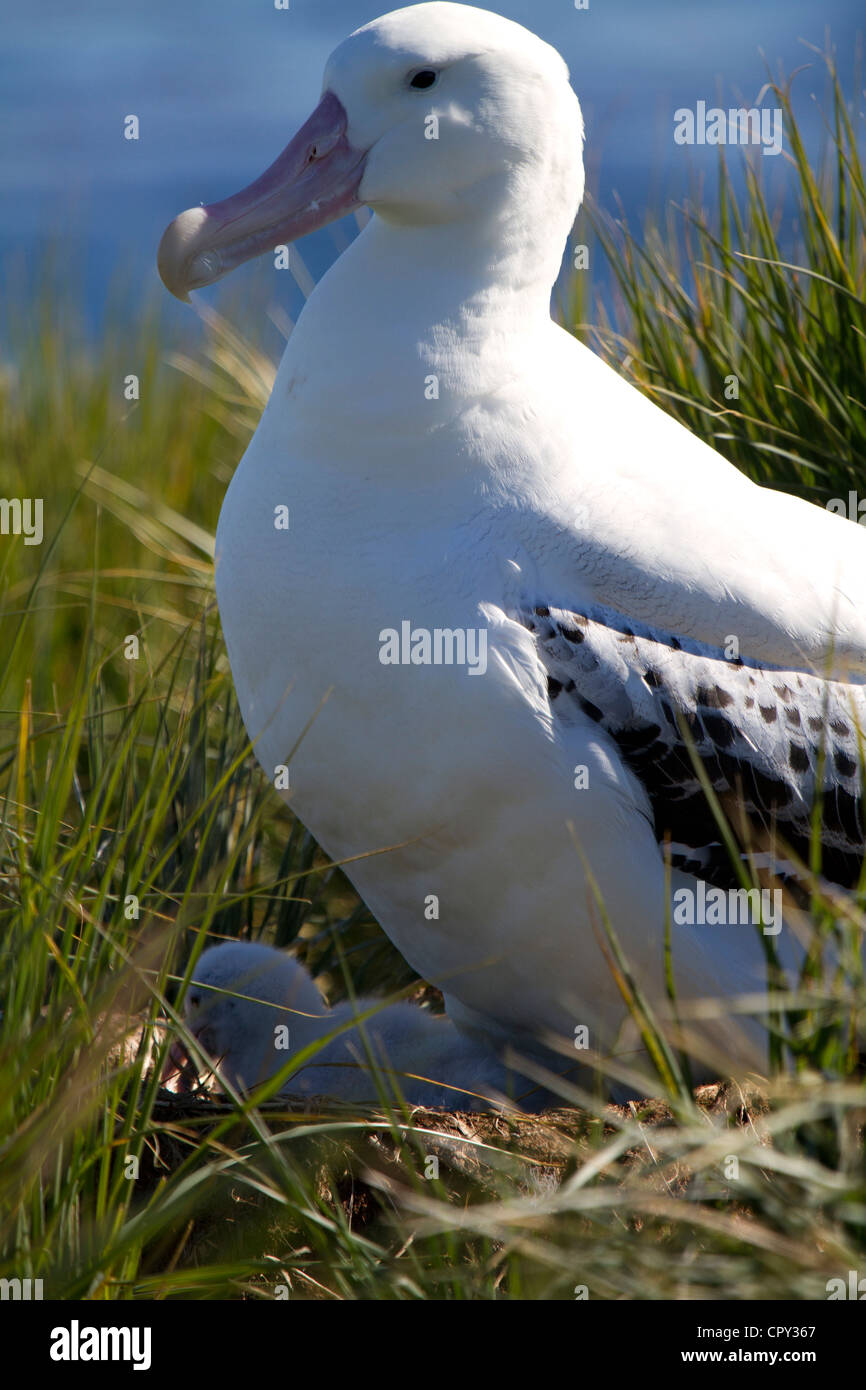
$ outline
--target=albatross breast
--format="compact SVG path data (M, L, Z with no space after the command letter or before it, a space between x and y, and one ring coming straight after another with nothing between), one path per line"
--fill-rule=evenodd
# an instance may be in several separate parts
M311 295L285 351L268 408L228 491L217 534L216 583L222 621L244 721L268 773L291 756L291 805L334 858L354 858L345 871L410 963L445 990L449 1012L461 1028L498 1040L590 1023L596 1045L613 1045L626 1011L593 928L594 908L577 841L635 971L650 998L665 1003L662 934L668 891L658 836L663 800L634 744L654 725L668 757L676 745L677 711L695 713L722 769L725 724L698 694L732 636L745 669L770 682L776 665L795 686L832 655L840 702L850 690L859 710L866 662L866 535L853 524L754 485L549 321L549 294L582 192L581 115L559 55L515 24L469 6L435 3L387 14L346 39L327 65L322 103L266 176L225 204L181 215L163 237L160 268L175 293L216 278L267 240L289 240L307 229L320 186L322 222L366 201L376 214ZM678 933L673 946L681 995L736 993L761 986L765 958L756 930L733 928ZM474 677L464 665L383 664L380 634L406 620L415 628L483 631L487 664ZM758 801L783 764L743 694L731 739ZM668 662L665 691L618 663L610 613L631 624L648 661L653 641L686 654ZM598 623L593 642L567 650L573 614ZM841 813L834 848L848 853L852 827ZM289 505L291 531L274 529L274 507ZM798 771L788 749L784 776L796 801ZM778 950L789 966L798 952L785 935ZM581 700L556 693L587 681ZM722 1024L714 1037L737 1052ZM535 609L560 616L534 625ZM593 650L602 674L584 669Z

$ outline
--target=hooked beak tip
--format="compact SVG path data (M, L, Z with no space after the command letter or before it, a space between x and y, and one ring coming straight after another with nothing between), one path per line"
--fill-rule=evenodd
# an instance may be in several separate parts
M164 233L160 242L157 259L160 276L166 288L177 298L183 302L190 303L189 290L212 279L213 261L208 255L195 255L195 249L208 221L208 212L203 206L186 210L174 219Z
M367 152L353 148L348 142L346 111L337 97L328 90L317 107L272 165L244 190L220 202L188 209L175 218L163 235L158 252L158 270L167 289L182 302L189 302L189 291L213 284L238 265L316 230L361 205L360 192Z

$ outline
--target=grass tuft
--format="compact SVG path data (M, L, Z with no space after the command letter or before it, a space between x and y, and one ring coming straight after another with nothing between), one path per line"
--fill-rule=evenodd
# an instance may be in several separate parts
M308 1105L300 1112L270 1098L177 1099L159 1089L159 1065L190 963L209 941L245 936L293 946L332 994L402 991L414 978L340 874L278 799L255 764L234 699L212 594L213 535L223 490L271 387L274 365L223 319L207 313L201 349L175 346L167 360L159 315L145 311L136 332L111 324L98 352L87 348L72 304L58 315L59 273L14 334L14 368L0 370L0 426L6 495L45 499L46 541L38 549L4 536L0 556L0 1278L43 1278L47 1297L107 1299L242 1298L388 1299L603 1298L819 1299L866 1256L866 1171L857 1037L863 1038L862 895L811 894L816 945L799 998L775 1003L778 1074L748 1087L726 1083L692 1090L681 1051L671 1047L633 987L627 961L598 908L613 968L637 1011L659 1074L639 1079L648 1101L616 1107L575 1086L562 1092L578 1105L528 1120ZM787 84L772 87L784 114L796 207L773 210L755 167L740 194L721 160L717 209L674 208L664 229L648 223L637 233L595 214L597 246L610 263L617 295L578 327L615 365L630 353L637 385L756 479L824 502L858 486L864 453L864 179L855 128L830 58L825 157L813 170L798 133ZM587 298L576 276L571 303ZM820 945L833 939L838 965Z

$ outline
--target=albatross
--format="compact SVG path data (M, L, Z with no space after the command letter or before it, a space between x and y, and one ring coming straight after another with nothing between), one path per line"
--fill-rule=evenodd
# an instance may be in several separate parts
M746 818L775 877L808 851L815 800L822 802L823 877L842 885L857 882L864 854L861 738L866 717L866 536L862 528L815 505L754 484L551 320L549 297L583 193L582 115L562 56L522 26L466 4L427 3L391 12L353 32L327 60L320 104L268 170L240 194L182 213L166 230L158 254L163 283L181 299L242 263L365 205L374 215L312 292L285 349L268 405L227 491L216 535L216 592L233 677L247 732L268 775L289 764L288 804L348 876L389 937L421 976L441 987L453 1025L499 1050L545 1042L629 1057L640 1046L611 957L608 923L647 1002L666 1020L665 929L668 922L677 1006L765 989L767 944L792 980L803 950L787 915L700 913L708 892L731 894L732 862L708 807L704 781ZM705 1045L731 1061L761 1061L761 1025L707 1017L698 1026Z
M324 1094L344 1101L368 1103L398 1097L408 1104L469 1110L486 1108L488 1098L501 1098L512 1083L492 1051L462 1035L448 1018L437 1018L412 1003L383 1004L364 997L329 1008L307 970L294 957L264 944L236 941L209 948L201 956L183 1004L187 1029L212 1058L218 1078L237 1090L248 1091L286 1067L288 1060L318 1044L284 1081L278 1094L296 1098ZM172 1044L166 1076L177 1068L186 1083L196 1067L182 1043Z

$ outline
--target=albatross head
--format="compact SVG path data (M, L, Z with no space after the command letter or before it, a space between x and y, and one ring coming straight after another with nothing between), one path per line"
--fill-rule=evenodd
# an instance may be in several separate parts
M202 1047L219 1065L220 1072L236 1088L248 1089L277 1071L292 1054L307 1044L321 1027L325 1012L321 995L300 962L269 947L252 943L231 942L209 949L202 954L185 999L185 1019L187 1027ZM172 1066L184 1070L188 1060L181 1046L174 1046L171 1053ZM289 1028L289 1049L277 1049L275 1029L281 1025Z
M245 261L310 232L366 203L381 219L407 226L475 222L490 227L494 237L519 242L521 224L530 219L544 228L558 258L583 194L582 119L560 54L521 26L491 12L463 4L424 3L387 14L351 34L327 60L320 104L270 168L248 188L222 202L185 211L167 228L159 248L159 269L166 287L181 299Z

